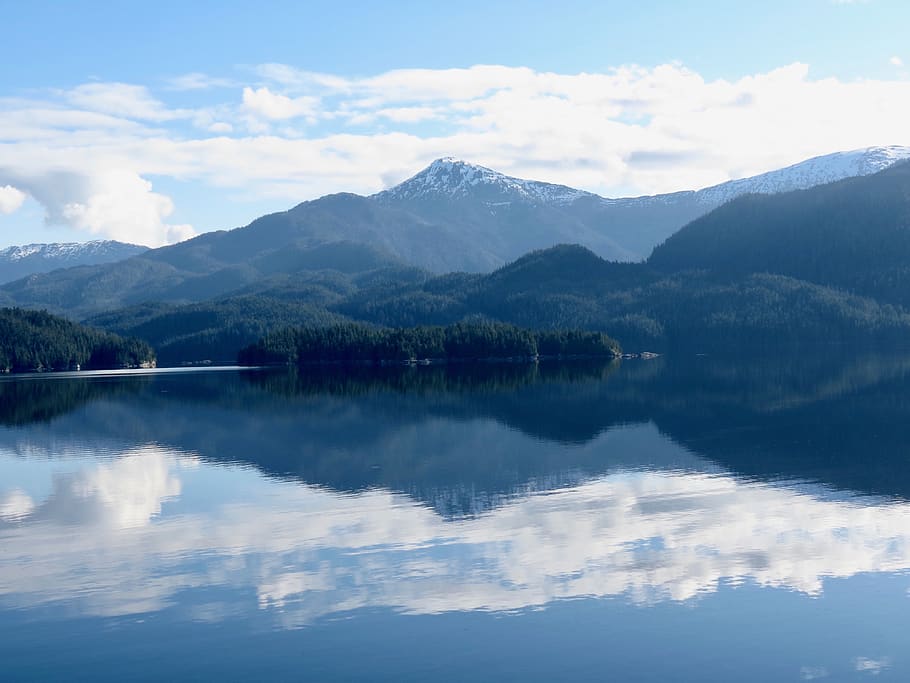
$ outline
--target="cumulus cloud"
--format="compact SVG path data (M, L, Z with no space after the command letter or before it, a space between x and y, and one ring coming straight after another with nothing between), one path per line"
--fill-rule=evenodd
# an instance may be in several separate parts
M18 210L26 199L26 194L16 188L9 185L0 186L0 213L5 214L10 214Z
M186 233L185 227L166 228L170 203L137 180L165 175L251 200L276 199L288 204L334 191L374 192L413 174L437 156L455 155L513 175L570 185L609 196L646 194L697 188L774 169L821 154L875 145L910 144L906 121L910 113L910 95L905 80L865 80L813 79L808 65L798 63L732 80L709 79L679 63L652 67L624 66L593 73L562 74L493 64L454 69L400 69L360 78L310 72L277 63L253 68L254 82L233 84L208 75L190 73L168 87L207 91L208 105L191 111L168 105L167 97L144 86L116 83L92 83L30 99L0 99L0 166L36 177L63 171L85 175L87 186L109 185L108 174L131 173L131 196L140 196L134 219L107 221L88 195L69 200L81 206L66 212L47 206L49 217L108 237L116 224L134 227L133 241L160 242ZM31 194L30 189L0 176L0 182Z
M43 173L23 174L0 168L0 181L10 178L43 206L48 224L65 224L93 235L152 246L159 246L192 237L195 233L189 224L169 224L166 220L174 210L173 202L166 196L152 191L152 184L132 171L122 168L109 168L90 173L71 171L48 171Z
M273 92L266 87L255 89L246 86L242 91L243 109L255 115L270 120L281 120L299 117L313 117L317 110L318 98L304 96L293 98Z
M903 67L904 63L901 57L897 56L892 56L889 61L893 66L898 67Z

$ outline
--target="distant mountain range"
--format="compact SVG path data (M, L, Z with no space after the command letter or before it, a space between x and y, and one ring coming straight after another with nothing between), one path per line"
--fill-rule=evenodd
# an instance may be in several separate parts
M119 261L148 251L148 247L113 241L92 241L85 243L67 243L33 244L15 246L0 250L0 285L36 273L45 273L53 270L80 265L95 265Z
M244 228L208 233L172 246L145 251L122 261L39 274L0 286L0 303L47 309L79 319L148 301L179 305L237 294L307 298L317 291L320 305L348 295L366 281L414 282L431 274L454 271L489 272L531 251L565 243L579 244L608 260L640 261L681 227L735 197L754 192L787 192L843 178L871 174L910 157L910 147L877 147L820 157L777 171L692 192L623 199L608 199L568 187L514 178L452 158L441 159L399 185L368 197L351 194L334 194L303 203L290 210L261 217Z
M812 187L846 178L873 174L910 157L910 147L875 147L817 157L786 168L693 191L631 198L610 199L569 187L509 177L486 168L452 158L439 159L413 177L392 188L367 198L387 208L405 212L424 224L427 236L404 245L387 242L381 245L407 261L436 272L460 270L472 272L489 271L530 251L560 243L581 244L607 260L638 261L646 259L651 250L690 221L741 195L754 193L773 194ZM449 248L429 256L419 251L423 241L437 237ZM313 202L297 206L293 211L305 216ZM356 235L347 234L344 239L357 240Z
M910 160L874 174L782 194L741 196L684 227L655 251L646 263L609 262L580 245L559 245L529 253L490 273L452 273L438 276L383 260L379 254L345 243L316 248L322 252L289 250L286 266L309 254L309 263L334 263L337 268L272 276L212 300L189 304L141 304L89 318L88 323L119 334L139 337L158 349L161 364L206 360L231 361L241 346L270 331L290 326L318 326L366 322L389 327L444 325L476 318L510 323L532 329L581 329L607 332L630 351L683 349L724 353L759 346L780 349L786 344L906 344L910 328Z

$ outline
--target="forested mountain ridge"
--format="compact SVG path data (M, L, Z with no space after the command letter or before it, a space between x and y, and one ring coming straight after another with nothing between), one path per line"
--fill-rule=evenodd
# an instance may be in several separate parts
M563 243L577 243L610 260L641 261L673 232L731 198L750 191L777 192L809 186L839 178L866 174L910 155L910 148L873 148L815 158L785 169L696 191L623 199L607 199L568 187L518 179L467 162L442 158L400 185L369 197L340 193L305 202L289 210L264 216L243 228L204 234L185 242L150 251L113 264L80 267L31 276L0 287L0 302L49 310L78 319L147 301L158 301L181 305L256 290L265 280L295 277L304 272L357 268L361 272L383 268L413 268L439 273L454 271L489 272L529 252ZM336 268L337 259L350 265Z
M607 333L629 351L686 349L707 351L798 343L903 343L910 334L910 315L903 309L827 287L779 275L757 274L735 278L719 278L705 271L663 275L640 264L618 264L607 262L579 246L565 246L534 253L488 276L453 274L419 282L378 284L319 305L264 297L231 297L218 301L176 307L157 305L134 307L91 319L93 326L143 338L158 349L160 363L168 365L197 361L231 362L240 349L269 334L288 327L318 328L356 321L389 328L451 325L463 320L497 321L537 330L582 329Z
M466 319L496 321L531 329L582 329L608 333L630 351L663 350L689 345L706 349L787 342L901 340L910 332L908 270L910 262L910 164L897 164L877 174L784 194L743 196L690 224L658 248L646 263L611 262L580 245L561 245L533 251L487 274L458 272L438 276L406 264L386 250L355 242L291 243L271 249L268 235L288 240L298 233L286 218L264 217L247 229L207 235L97 270L77 268L15 282L0 290L14 301L22 297L37 308L43 298L57 296L73 316L101 312L89 318L91 324L119 334L138 336L155 347L163 364L204 361L230 362L240 349L284 327L320 327L359 322L392 328L451 325ZM307 211L372 221L383 210L363 197L331 196L307 205ZM507 178L490 190L562 205L592 200L557 186L514 184ZM424 201L420 193L408 191L406 201ZM334 202L343 206L343 213L327 208ZM440 188L429 182L431 195Z
M647 262L656 271L708 270L720 276L737 277L759 272L774 273L846 290L890 303L910 306L910 162L903 162L873 176L854 178L805 190L778 195L748 195L737 199L692 222L655 249Z
M0 287L0 300L29 308L42 309L77 319L147 302L181 304L205 301L231 293L240 293L245 289L271 286L277 280L311 279L318 272L361 274L400 269L410 273L413 269L392 256L368 245L337 241L312 245L290 242L273 246L255 233L232 231L205 234L174 246L153 250L117 263L100 266L71 268L46 274L37 274ZM240 237L229 241L228 236L235 234Z

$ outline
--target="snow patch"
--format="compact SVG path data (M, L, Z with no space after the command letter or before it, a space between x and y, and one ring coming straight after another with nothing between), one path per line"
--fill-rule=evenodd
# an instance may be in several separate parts
M84 243L67 243L31 244L9 247L0 251L0 262L15 262L28 258L59 261L67 261L91 257L100 257L117 256L121 258L140 253L144 248L138 246L110 240L97 240Z
M739 196L752 193L773 194L808 188L848 178L873 174L910 158L910 147L900 146L866 148L816 157L785 168L747 178L734 180L699 190L629 198L604 198L592 193L560 185L515 178L454 157L444 157L436 160L421 172L400 184L371 196L380 200L412 200L468 197L483 188L485 204L490 207L506 205L513 201L549 205L567 205L583 197L591 197L610 204L672 204L691 195L699 202L710 205L719 205Z
M444 157L434 161L431 165L413 177L394 187L372 196L381 200L414 200L444 197L453 198L470 196L477 188L496 191L502 201L486 202L490 205L505 205L514 200L537 204L568 204L583 196L597 196L590 193L560 185L521 179L502 174L485 167L469 163L454 157Z
M804 189L848 178L869 175L883 170L900 161L910 159L910 147L890 146L886 147L872 147L816 157L791 166L748 178L731 181L703 189L695 193L698 200L705 203L720 204L744 194L774 194Z

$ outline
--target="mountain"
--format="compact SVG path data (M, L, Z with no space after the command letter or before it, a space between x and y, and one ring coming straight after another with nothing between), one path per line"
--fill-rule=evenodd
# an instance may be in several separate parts
M731 181L707 188L694 193L704 203L721 204L745 194L777 194L809 188L849 178L872 175L910 158L910 147L887 146L883 147L873 147L815 157L791 166L748 178Z
M874 341L901 342L910 334L910 315L902 308L825 285L776 274L742 273L727 277L708 270L661 273L648 265L607 262L580 246L563 245L530 254L491 274L466 277L444 276L390 291L361 291L329 308L350 319L395 327L432 324L446 325L459 320L481 317L535 329L581 329L607 332L628 351L686 349L717 352L732 348L775 347L785 343L870 343Z
M313 259L303 262L293 250L286 250L290 263L331 264L337 269L274 276L248 286L223 299L174 307L142 306L92 318L90 323L116 333L138 336L157 347L163 362L231 358L243 343L288 326L317 326L357 321L392 327L451 324L478 317L536 329L580 329L606 332L629 350L688 348L713 351L796 342L901 343L910 331L910 160L875 174L782 194L741 196L688 225L657 248L646 263L609 262L581 245L560 245L529 253L488 274L452 273L433 278L424 272L392 267L362 246L323 245L299 252Z
M735 277L753 273L774 273L850 291L886 302L910 307L910 161L896 164L874 175L847 179L835 183L777 195L747 195L730 202L684 227L655 249L648 262L653 269L664 272L708 270L719 276Z
M540 204L566 205L582 197L596 197L594 194L560 185L514 178L478 165L471 164L453 157L445 157L437 160L418 174L392 188L373 195L375 199L388 203L403 201L435 200L442 198L470 197L492 203L498 202L522 201Z
M603 258L618 261L641 261L658 244L692 220L700 218L726 200L743 193L797 188L847 175L869 173L910 155L910 148L872 148L821 157L782 170L697 191L626 199L607 199L568 187L518 179L453 158L441 159L399 185L369 197L345 193L329 195L256 220L244 228L208 233L178 244L146 252L112 264L85 266L30 277L0 286L0 303L47 309L77 318L151 301L182 305L245 292L252 293L291 287L314 272L396 273L413 280L416 268L437 273L456 271L489 272L530 252L563 243L581 244Z
M394 187L369 197L387 207L405 210L425 222L436 233L449 232L444 229L456 225L458 233L446 237L464 242L457 255L462 264L447 262L444 267L400 254L403 258L433 271L455 270L488 271L530 251L564 243L581 244L608 260L639 261L647 257L652 249L684 225L728 201L745 194L771 194L803 189L847 178L872 174L910 157L910 147L891 146L869 148L826 155L756 176L735 180L699 190L632 198L610 199L565 186L520 179L450 157L437 160L415 176Z
M95 265L118 261L146 252L148 247L114 241L106 240L83 243L67 243L33 244L9 247L0 251L0 284L10 282L35 273L44 273L61 268L66 268L79 265Z
M228 293L256 294L277 289L276 296L285 297L300 289L307 290L324 285L331 289L340 277L343 290L352 286L346 280L361 276L378 278L400 274L404 280L415 276L415 270L389 254L369 245L344 242L328 242L311 245L292 241L293 235L263 235L272 216L266 216L255 228L209 233L176 245L148 251L128 259L110 264L76 267L45 274L37 274L0 286L0 303L47 309L77 319L147 302L185 304L218 298Z

